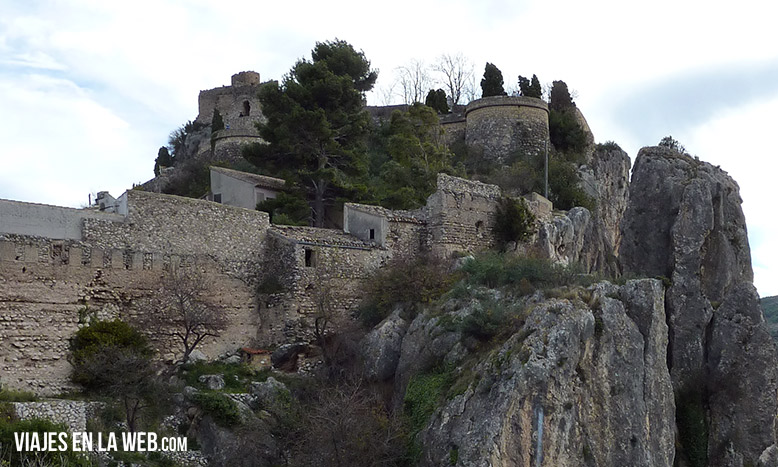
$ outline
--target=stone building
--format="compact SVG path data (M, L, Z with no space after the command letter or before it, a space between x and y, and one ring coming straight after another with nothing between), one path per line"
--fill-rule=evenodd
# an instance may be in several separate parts
M207 196L208 200L228 205L250 209L256 208L257 204L268 199L274 199L285 186L285 181L277 178L261 175L248 173L221 167L210 166L210 181L211 191Z

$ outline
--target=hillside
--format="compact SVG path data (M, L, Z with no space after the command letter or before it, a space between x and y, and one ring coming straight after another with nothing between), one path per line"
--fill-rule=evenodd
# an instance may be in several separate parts
M763 297L760 301L771 336L778 342L778 296Z

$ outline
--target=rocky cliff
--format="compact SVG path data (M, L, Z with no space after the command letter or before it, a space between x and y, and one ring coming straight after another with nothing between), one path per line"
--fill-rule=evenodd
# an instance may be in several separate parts
M424 313L410 321L397 311L368 335L367 345L374 367L367 370L374 380L394 380L394 406L399 409L409 402L406 394L418 375L454 367L455 378L417 438L421 465L504 466L778 466L778 448L773 427L778 407L778 356L764 321L753 281L746 228L737 184L721 169L665 148L644 148L637 157L630 185L618 182L630 165L622 151L601 151L593 164L600 211L592 213L578 207L543 224L537 240L542 249L554 262L583 262L590 271L607 271L607 263L614 263L628 275L654 278L631 280L620 286L605 282L560 293L536 293L529 298L513 299L494 289L492 299L525 310L520 325L488 352L471 342L450 322L463 322L473 311L471 304L443 305L442 310Z
M705 452L710 465L755 465L763 450L775 442L773 427L776 414L776 391L778 387L778 361L775 348L764 321L753 279L746 228L738 185L721 169L666 148L654 147L641 150L636 160L630 188L630 202L623 219L620 257L625 273L665 277L669 284L665 298L669 329L668 366L676 394L689 408L699 408L707 436L697 436L697 441L707 446ZM701 448L690 445L692 435L679 418L679 438L684 459Z
M605 283L590 288L589 302L565 299L544 301L532 310L522 328L473 369L475 381L461 394L450 399L435 413L429 426L419 435L424 449L421 465L445 465L456 451L456 465L477 466L584 466L607 465L651 466L670 465L674 456L673 397L669 374L665 364L667 337L662 284L655 280L641 280L619 287Z

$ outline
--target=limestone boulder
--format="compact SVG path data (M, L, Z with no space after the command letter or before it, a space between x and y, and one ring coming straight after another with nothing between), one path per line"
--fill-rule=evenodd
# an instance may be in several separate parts
M475 367L473 380L465 392L450 399L434 413L428 427L418 435L423 447L422 466L448 465L454 455L461 466L519 465L588 466L602 465L671 466L674 458L674 399L666 360L667 338L662 284L656 280L639 280L620 287L605 283L590 287L591 301L551 299L538 304L529 315L523 328Z
M369 379L376 381L384 381L394 376L400 356L403 338L410 324L401 316L402 308L396 308L394 312L375 327L364 339L361 347L365 366L365 376Z

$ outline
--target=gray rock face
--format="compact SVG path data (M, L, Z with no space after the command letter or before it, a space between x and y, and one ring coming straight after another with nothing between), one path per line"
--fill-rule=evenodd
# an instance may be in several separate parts
M543 302L530 313L523 328L474 369L475 376L465 393L453 398L434 414L430 424L420 435L423 447L422 465L447 465L455 451L458 466L593 466L598 465L671 466L674 456L673 392L666 365L667 329L665 322L662 284L655 280L640 280L618 287L605 283L590 288L592 306L582 302L556 299Z
M576 207L567 212L566 215L558 215L539 225L535 244L544 256L557 263L566 264L581 263L585 243L585 239L592 229L592 217L590 212L582 207Z
M578 264L587 272L614 273L618 270L616 255L621 239L620 223L627 206L628 194L630 160L626 153L617 148L608 149L596 148L587 163L579 168L582 188L595 200L596 206L593 212L581 207L574 208L563 215L557 215L539 225L535 245L544 255L553 261L563 264Z
M402 342L409 323L400 316L400 311L399 307L388 317L373 329L365 338L361 347L365 364L365 376L369 379L376 381L383 381L392 377L399 362Z
M410 378L413 374L427 370L440 361L452 362L465 352L460 342L460 333L449 331L439 325L439 318L429 316L425 314L419 314L411 323L402 342L399 361L396 369L394 383L394 396L393 405L396 409L400 408L404 397L406 388Z
M271 376L265 382L256 382L252 383L249 389L249 393L254 397L254 406L259 409L265 410L275 415L279 415L288 410L287 406L291 400L290 392L285 385Z
M198 378L199 383L204 383L208 389L213 390L219 390L225 388L225 383L222 375L203 375Z
M776 413L776 391L768 389L778 387L778 373L774 353L767 351L774 348L773 341L765 327L757 292L751 283L743 283L732 290L726 299L714 313L709 329L710 336L707 343L707 357L710 393L709 404L711 422L709 448L710 465L727 465L717 460L724 458L727 451L733 448L753 464L755 459L754 454L760 455L763 450L775 442L773 426Z
M667 277L672 282L666 293L666 307L670 332L670 350L668 362L675 392L680 395L692 391L698 393L696 405L706 408L708 431L707 448L710 465L755 465L763 450L775 442L772 427L777 407L775 394L778 389L775 373L778 362L775 348L770 340L752 283L753 278L745 221L742 211L738 185L722 170L666 148L642 148L637 158L630 187L630 201L623 219L620 259L625 273ZM685 435L682 428L678 436L682 443Z
M616 147L597 146L586 166L580 167L581 186L597 203L592 215L592 226L586 239L582 259L586 270L611 273L616 272L617 268L615 257L619 249L621 238L620 224L628 203L629 195L629 174L631 162L626 152Z

